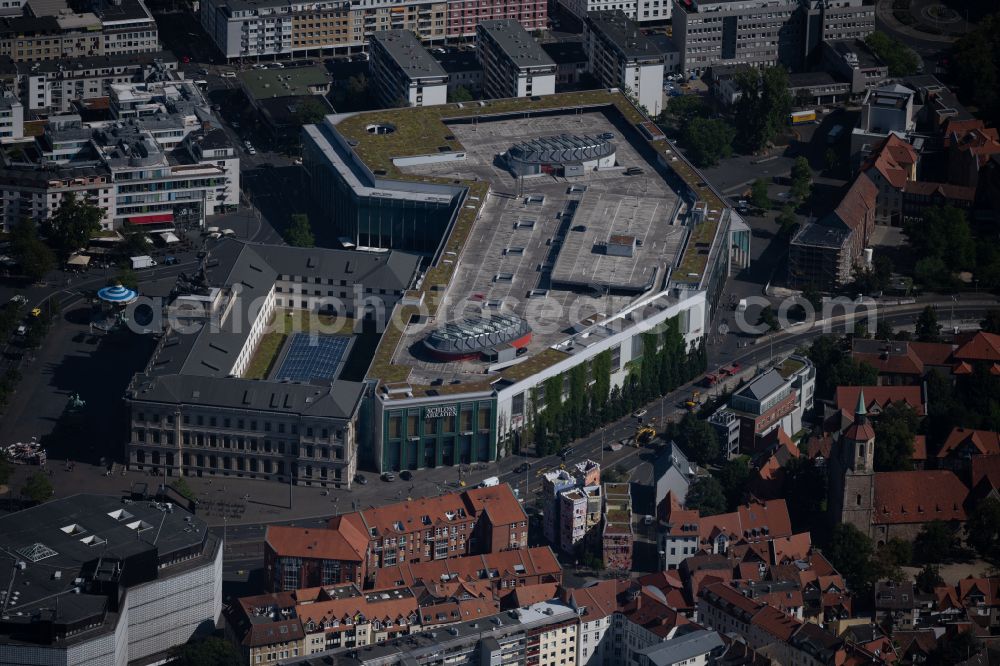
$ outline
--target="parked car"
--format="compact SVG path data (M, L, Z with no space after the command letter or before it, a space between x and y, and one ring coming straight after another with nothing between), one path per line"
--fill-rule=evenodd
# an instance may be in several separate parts
M359 474L355 474L354 481L360 485L366 485L368 481L366 477L359 473Z
M392 482L396 480L396 475L392 472L386 472L382 474L383 481Z
M401 480L408 481L412 480L412 473L408 470L402 470L399 475Z
M175 256L171 255L167 255L164 259L163 261L164 265L173 265L177 263L177 260Z
M531 466L530 463L524 462L514 468L514 473L520 474L529 471Z

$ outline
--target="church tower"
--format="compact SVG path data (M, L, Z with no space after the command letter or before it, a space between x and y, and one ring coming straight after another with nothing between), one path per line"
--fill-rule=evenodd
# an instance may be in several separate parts
M874 455L875 433L868 419L863 390L860 390L853 423L842 434L830 467L830 496L832 517L838 522L844 522L852 524L865 534L870 536L872 529L874 482Z

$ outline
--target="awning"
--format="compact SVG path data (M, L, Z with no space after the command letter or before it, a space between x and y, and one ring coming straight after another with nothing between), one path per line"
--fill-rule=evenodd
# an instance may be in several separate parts
M133 224L141 225L145 224L164 223L168 222L172 223L174 219L173 213L162 213L158 214L154 214L128 217L128 221Z
M170 232L164 232L159 235L166 244L172 244L180 242L180 240L174 233Z
M91 258L86 255L74 254L67 260L67 264L71 266L87 266L90 262Z

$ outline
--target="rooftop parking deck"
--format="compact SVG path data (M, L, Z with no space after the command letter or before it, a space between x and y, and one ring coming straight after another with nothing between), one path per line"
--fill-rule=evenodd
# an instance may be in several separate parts
M461 253L444 256L443 261L454 265L454 277L448 285L436 323L455 321L476 313L512 312L529 321L534 334L527 351L532 356L559 342L589 318L618 312L644 293L663 288L669 268L677 259L685 228L672 224L680 200L654 168L646 162L603 112L586 113L449 125L450 130L466 149L466 160L402 168L408 176L487 181L493 190ZM617 167L575 178L544 175L516 180L496 157L518 141L564 133L595 135L607 132L616 134ZM431 329L417 325L408 327L392 361L413 368L410 382L439 384L462 379L482 378L486 363L480 360L442 361L429 358L421 343ZM636 240L632 256L610 256L602 246L613 236L627 236ZM640 167L643 173L624 177L624 168Z

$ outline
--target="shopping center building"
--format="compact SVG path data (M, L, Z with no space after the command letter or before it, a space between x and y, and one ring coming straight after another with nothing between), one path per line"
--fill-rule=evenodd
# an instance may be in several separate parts
M334 115L304 130L304 170L314 201L327 215L345 247L403 250L422 256L422 277L395 305L370 363L357 426L360 465L381 471L492 461L504 456L561 385L565 399L571 372L608 373L611 385L621 385L640 364L648 334L674 326L690 349L700 343L729 272L748 265L749 229L702 176L621 93L611 90ZM510 170L509 151L534 144L552 158L537 168ZM600 146L600 159L585 148Z

